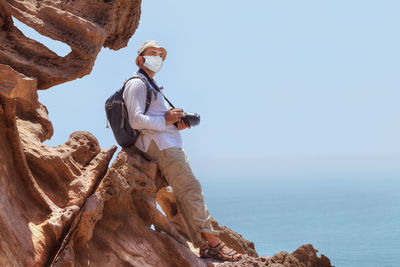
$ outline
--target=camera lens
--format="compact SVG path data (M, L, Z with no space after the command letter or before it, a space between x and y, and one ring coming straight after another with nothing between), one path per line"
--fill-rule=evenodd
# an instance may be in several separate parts
M192 126L196 126L200 124L200 115L196 113L186 112L188 113L184 113L182 117L183 120L192 127Z

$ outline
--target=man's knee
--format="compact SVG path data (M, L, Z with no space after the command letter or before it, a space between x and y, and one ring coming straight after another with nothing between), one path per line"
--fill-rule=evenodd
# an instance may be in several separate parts
M202 192L200 183L194 175L192 171L186 156L182 150L176 149L167 149L166 152L167 159L163 163L161 167L162 171L166 178L169 184L177 194L186 191L191 193Z

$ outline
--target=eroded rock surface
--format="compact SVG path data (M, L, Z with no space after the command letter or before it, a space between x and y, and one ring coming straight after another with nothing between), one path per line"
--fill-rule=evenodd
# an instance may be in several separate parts
M214 267L255 267L253 266L262 267L330 267L332 266L329 259L326 256L322 255L319 258L317 255L318 250L314 249L311 244L307 244L300 247L292 253L282 252L277 253L271 257L264 256L255 258L256 257L249 257L247 254L242 260L235 263L214 263Z
M271 257L257 255L253 243L245 239L239 234L213 220L213 226L221 231L220 238L231 247L246 255L238 263L223 263L210 259L200 259L189 241L179 213L174 195L161 174L156 163L147 160L133 148L123 149L109 169L108 165L117 148L101 149L95 137L87 132L73 132L65 143L54 147L47 146L43 142L52 137L53 131L46 107L38 102L37 90L75 79L88 74L101 47L117 49L125 46L137 27L140 14L140 1L134 0L50 0L0 0L0 245L0 266L187 266L299 266L304 267L331 266L328 258L324 256L318 257L317 252L311 245L304 245L292 253L280 252ZM72 50L66 57L60 57L43 45L24 36L13 24L13 16L45 35L68 44ZM164 212L157 209L157 201Z
M21 73L38 79L38 88L43 89L82 77L90 73L97 55L102 47L107 47L111 49L118 49L125 47L138 26L140 15L140 0L114 0L110 1L96 0L1 0L0 5L0 64L10 65L14 69ZM63 58L59 56L42 44L25 36L19 29L14 26L13 17L33 28L41 34L64 43L70 46L71 52Z
M36 86L36 79L29 78L13 70L8 66L0 65L0 75L8 77L2 81L0 88L0 219L0 238L1 244L8 244L0 249L0 260L13 266L41 266L45 264L57 248L64 232L80 209L88 196L92 193L97 182L106 173L108 164L116 148L101 150L95 137L87 132L78 132L71 134L70 138L65 144L54 147L49 147L41 143L52 135L53 130L51 122L48 120L46 108L37 101Z
M66 241L55 262L54 266L64 266L71 262L79 266L90 264L90 266L208 266L205 262L198 258L189 248L186 241L177 231L165 216L156 208L156 192L167 184L160 174L156 163L148 161L138 154L128 150L120 152L96 191L87 201L81 212L68 241Z

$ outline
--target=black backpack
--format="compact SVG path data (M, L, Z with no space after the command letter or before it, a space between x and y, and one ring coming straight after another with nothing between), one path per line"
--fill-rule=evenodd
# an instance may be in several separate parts
M145 83L147 93L144 113L147 112L150 105L151 99L151 92L149 88L148 82L143 78L139 76L134 76L125 81L121 89L120 89L107 99L105 103L105 108L107 119L112 129L115 138L118 144L123 147L134 145L140 133L140 131L136 129L132 129L129 123L128 115L126 107L123 98L123 94L125 87L126 83L130 80L135 78L140 79ZM108 129L108 123L107 126Z

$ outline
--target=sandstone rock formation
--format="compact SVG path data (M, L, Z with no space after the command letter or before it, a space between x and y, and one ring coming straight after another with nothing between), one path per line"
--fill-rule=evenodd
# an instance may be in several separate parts
M311 244L307 244L300 247L292 253L282 252L277 253L271 257L267 257L265 256L256 258L247 256L247 255L240 261L236 263L229 263L227 262L214 264L215 267L225 267L229 266L236 267L251 267L255 266L260 267L301 267L325 267L331 266L330 261L327 257L323 255L319 258L317 255L318 250L314 249Z
M99 51L103 46L112 49L119 49L126 46L130 38L134 33L138 25L140 16L140 0L76 0L72 1L66 0L0 0L0 64L8 65L17 71L31 77L36 77L38 81L38 88L43 89L82 77L89 74ZM65 57L59 56L42 44L25 36L13 25L13 16L43 35L62 42L70 46L71 52Z
M4 77L0 87L0 180L1 184L0 219L0 242L8 246L2 246L0 252L0 262L12 264L12 266L40 266L46 263L62 237L63 233L82 206L86 199L91 194L99 180L105 174L109 162L116 148L101 150L95 137L88 132L79 132L71 134L70 138L65 144L54 147L45 146L42 142L51 137L53 131L51 122L47 119L47 109L37 101L36 88L37 79L29 78L13 70L8 66L0 65L0 77Z
M247 255L238 263L222 263L209 259L200 259L188 240L173 194L155 163L147 160L133 148L122 150L109 169L108 165L117 148L101 149L95 137L87 132L73 132L65 143L54 147L43 145L44 140L52 138L53 130L52 124L48 119L46 107L38 102L37 90L42 89L83 76L89 73L101 46L117 49L124 46L137 28L140 12L140 1L116 0L74 0L0 0L0 214L0 266L305 266L331 266L328 257L317 257L315 249L310 245L303 246L291 254L282 252L271 257L258 257L252 242L246 240L239 234L213 221L213 226L221 231L221 239L235 249ZM26 37L13 24L12 15L43 34L71 45L72 52L65 57L60 57L41 44ZM157 201L164 211L157 210Z
M93 266L207 266L196 255L191 252L184 238L182 238L166 217L157 209L155 199L156 191L167 185L160 174L156 163L148 161L138 154L123 150L117 157L100 184L96 191L87 201L75 223L69 238L61 249L59 255L55 261L53 266L65 266L74 263L78 266L89 264Z

